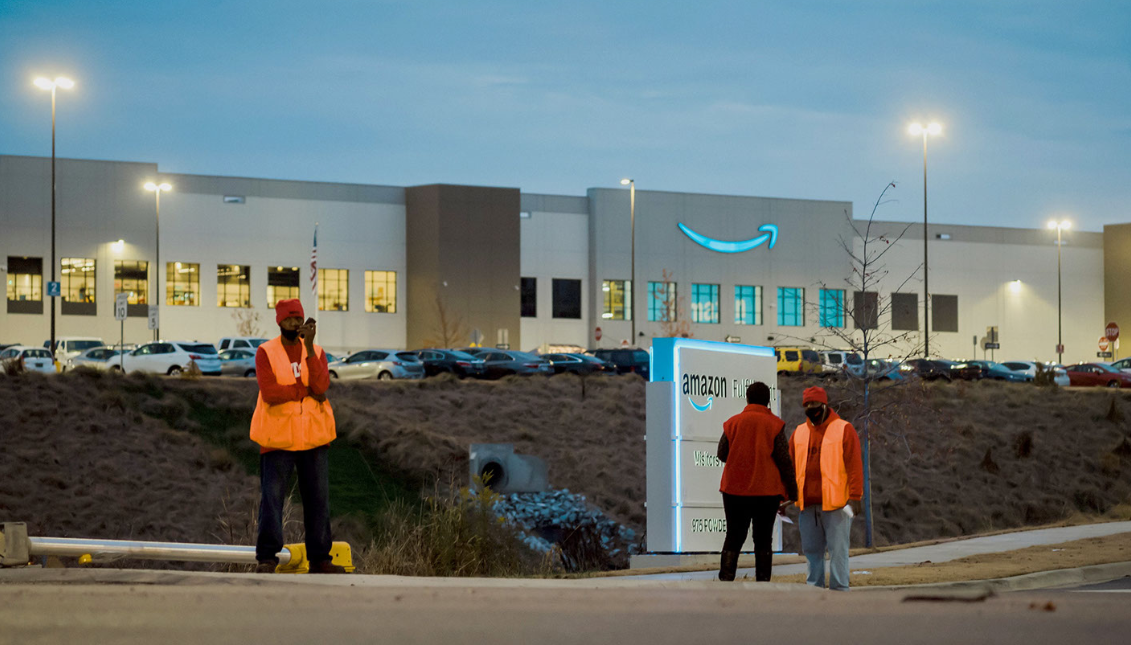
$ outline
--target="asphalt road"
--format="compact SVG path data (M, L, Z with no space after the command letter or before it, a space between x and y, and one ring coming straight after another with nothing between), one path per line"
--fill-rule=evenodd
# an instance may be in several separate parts
M146 645L190 643L395 643L588 644L754 642L839 644L980 643L1035 645L1041 643L1127 643L1131 628L1127 598L1121 594L1051 592L1010 594L972 602L948 600L907 601L904 592L761 591L718 583L624 588L481 586L455 584L400 586L394 581L388 586L254 583L229 580L176 585L112 584L0 584L0 643L142 643Z

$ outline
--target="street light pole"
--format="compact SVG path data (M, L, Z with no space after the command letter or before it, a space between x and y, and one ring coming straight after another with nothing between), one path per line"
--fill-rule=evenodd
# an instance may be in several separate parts
M630 188L630 226L631 230L630 255L630 262L631 266L630 271L629 306L628 310L631 323L631 339L630 346L636 346L637 342L636 332L635 301L635 187L634 180L630 178L626 179L622 179L620 183L623 185L627 184Z
M922 134L923 150L923 195L924 199L923 216L924 225L923 230L924 256L924 358L930 359L929 340L930 318L929 266L928 259L928 215L927 184L927 134L934 135L941 133L941 126L937 123L932 123L925 127L920 124L916 123L910 126L909 132L914 135Z
M1062 310L1062 280L1061 276L1062 262L1062 231L1070 228L1071 222L1067 220L1060 221L1062 222L1050 221L1047 227L1051 229L1055 228L1057 232L1057 240L1058 278L1057 282L1058 290L1058 341L1057 345L1058 363L1063 365Z
M154 272L155 279L153 303L152 306L157 306L159 312L159 297L160 289L159 285L160 277L160 193L171 191L171 186L167 183L156 184L152 182L145 183L145 189L155 193L156 203L156 264ZM160 315L158 315L157 322L154 329L154 341L160 340Z
M52 138L51 151L51 258L50 283L56 282L56 116L56 98L58 86L67 89L73 88L73 81L63 77L58 77L53 81L40 77L35 80L34 84L39 88L51 91L51 134ZM50 311L50 347L53 363L55 362L56 338L56 304L54 296L48 296Z

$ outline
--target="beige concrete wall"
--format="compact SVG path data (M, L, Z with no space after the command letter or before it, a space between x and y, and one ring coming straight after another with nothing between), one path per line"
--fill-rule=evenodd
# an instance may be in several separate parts
M1121 327L1121 346L1116 354L1121 357L1131 356L1131 349L1122 343L1128 342L1126 337L1131 334L1131 224L1121 224L1104 226L1104 322L1115 322Z

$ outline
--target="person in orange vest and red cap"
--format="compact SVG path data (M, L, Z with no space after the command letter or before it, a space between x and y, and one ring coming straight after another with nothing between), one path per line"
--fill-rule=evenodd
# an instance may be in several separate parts
M298 299L280 300L276 306L276 321L280 328L280 335L260 345L256 355L256 374L260 392L250 427L250 438L260 446L261 499L256 549L257 573L274 573L278 564L277 555L284 546L282 517L287 481L295 470L303 505L306 553L311 573L345 573L344 568L331 562L332 540L329 513L328 444L337 436L332 407L325 396L330 384L327 358L322 348L314 344L316 325L314 318L304 320L303 306Z
M790 452L793 460L798 489L799 527L803 552L808 562L808 584L823 588L825 584L825 552L829 554L829 586L831 590L847 591L849 587L849 548L851 523L855 512L852 503L861 500L863 493L863 473L859 438L853 426L842 419L829 407L827 393L821 386L804 389L802 402L807 420L796 428L790 439Z

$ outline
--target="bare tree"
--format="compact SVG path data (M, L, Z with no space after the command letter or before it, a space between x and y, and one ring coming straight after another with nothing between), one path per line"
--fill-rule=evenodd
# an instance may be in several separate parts
M459 346L468 336L468 332L462 316L458 315L446 301L437 288L434 302L436 317L436 321L431 334L424 342L426 347L443 348L449 348Z
M238 309L232 312L232 317L236 324L236 328L238 336L251 337L260 337L262 333L260 326L260 312L250 309Z
M674 275L669 269L663 269L662 274L662 280L652 288L652 295L660 304L660 324L662 337L679 337L688 338L692 337L690 330L690 322L687 318L686 296L676 294Z
M845 349L863 356L863 376L843 373L848 378L849 406L859 412L849 419L857 429L861 440L864 481L865 546L873 546L873 527L871 481L871 430L877 417L898 412L890 408L901 405L900 397L892 397L882 406L875 406L871 398L876 381L891 379L890 371L898 369L900 363L923 352L922 336L919 331L897 331L881 321L890 320L894 299L884 293L899 293L910 283L919 281L920 264L893 289L889 288L890 273L884 259L910 229L910 223L893 235L877 232L875 216L888 194L897 185L890 181L879 195L866 222L857 222L846 210L845 215L853 237L840 236L837 241L849 258L850 271L841 284L831 287L822 281L816 284L821 290L830 289L841 296L831 296L831 304L819 302L806 304L815 310L821 329L816 338L801 339L827 349ZM874 365L869 362L880 353L887 354L887 358ZM845 301L849 296L855 300L850 308Z

